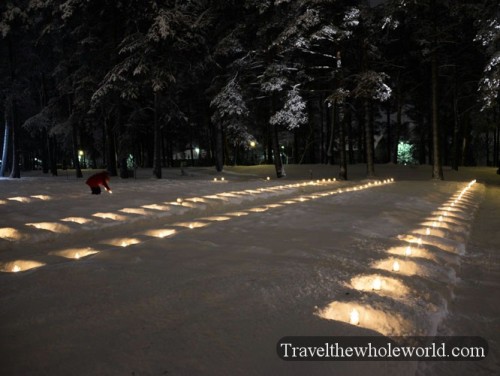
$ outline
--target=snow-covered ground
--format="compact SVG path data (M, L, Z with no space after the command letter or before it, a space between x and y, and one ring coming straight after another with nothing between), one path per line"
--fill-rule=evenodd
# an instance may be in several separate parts
M363 180L365 166L350 166L350 182L336 182L337 166L287 166L287 179L274 180L271 166L227 168L222 176L209 169L188 167L186 176L175 170L164 170L165 180L148 179L149 171L139 171L139 179L111 179L112 194L91 195L83 180L64 173L56 178L32 174L19 180L0 179L0 375L358 375L368 372L374 375L491 375L500 373L499 343L500 339L498 289L500 285L500 176L491 168L468 168L457 173L446 169L446 182L431 181L428 167L377 166L378 180ZM479 362L285 362L278 357L275 344L284 336L429 335L481 336L489 340L490 356Z

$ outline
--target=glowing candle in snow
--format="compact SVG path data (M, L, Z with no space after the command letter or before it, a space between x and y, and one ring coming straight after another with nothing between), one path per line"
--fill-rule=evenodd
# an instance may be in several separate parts
M20 272L21 270L21 269L17 264L12 268L12 272Z
M398 272L399 272L400 268L399 262L397 261L396 260L393 264L393 271Z
M181 198L177 198L176 202L177 200L177 203L181 204L183 200Z
M412 252L411 247L409 246L407 246L405 251L405 255L408 256L410 256Z
M426 230L426 234L427 236L430 235L430 231L431 233L430 228L427 228Z
M270 177L269 176L265 179L268 181L270 181Z
M78 251L77 254L76 252L74 258L77 259L81 258L80 257L80 255Z
M221 177L221 181L224 181L225 180L224 177Z
M121 244L122 247L127 247L127 242L123 241Z
M435 222L433 222L432 226L434 229L437 225L437 223Z
M216 182L217 180L217 178L214 178L213 181Z
M422 244L422 238L419 238L418 241L418 246L421 246Z
M439 216L439 222L442 222L443 220L443 216Z
M191 222L191 224L189 224L189 228L192 229L194 228L194 226Z
M353 309L350 314L350 323L353 325L358 325L359 323L359 314L357 310L355 309Z
M380 290L381 288L381 279L378 277L377 276L373 282L373 290Z

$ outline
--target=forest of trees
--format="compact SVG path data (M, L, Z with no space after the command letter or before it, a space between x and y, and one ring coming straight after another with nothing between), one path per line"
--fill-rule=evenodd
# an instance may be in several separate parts
M347 179L348 164L366 163L368 177L375 175L375 163L398 163L398 144L410 145L415 163L433 165L433 178L443 179L442 166L499 165L500 145L500 6L497 0L402 0L372 1L327 0L5 0L0 2L0 98L1 176L21 177L21 171L39 168L56 176L58 169L72 168L80 178L82 168L106 168L111 174L126 177L131 166L151 168L154 176L161 179L163 168L185 164L213 166L220 172L224 165L274 163L278 177L284 176L284 163L319 163L340 165L340 178Z

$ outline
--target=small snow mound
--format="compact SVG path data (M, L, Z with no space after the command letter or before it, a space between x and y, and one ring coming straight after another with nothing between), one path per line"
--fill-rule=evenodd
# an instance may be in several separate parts
M0 263L0 272L10 273L14 273L21 272L41 267L45 265L44 263L36 261L28 260L16 260L14 261Z
M329 304L326 308L318 310L315 314L323 319L340 321L376 331L387 336L394 336L403 333L412 333L413 326L411 321L405 318L402 314L395 310L380 309L373 305L368 305L363 302L342 302L336 301Z

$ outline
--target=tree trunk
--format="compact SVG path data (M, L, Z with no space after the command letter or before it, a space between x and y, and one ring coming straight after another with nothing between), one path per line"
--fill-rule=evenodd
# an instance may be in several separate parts
M78 178L82 178L83 176L80 165L79 160L79 153L78 142L77 131L76 126L74 120L71 120L72 133L73 153L73 159L76 176Z
M493 127L494 125L493 132L493 158L492 162L495 167L497 166L498 144L498 128L496 120L496 113L497 109L495 108L493 111Z
M129 178L129 175L127 163L127 158L123 157L121 158L120 159L120 178L124 179Z
M349 110L347 114L348 117L347 122L347 136L348 140L349 156L349 164L354 164L355 162L354 147L353 137L352 120L352 108L349 108Z
M19 153L17 129L18 126L17 121L17 108L14 90L14 86L16 81L15 61L14 54L14 49L11 36L10 32L7 37L7 43L9 59L9 64L11 84L11 90L10 111L5 111L10 113L11 135L11 150L12 154L10 178L20 178ZM8 116L6 113L6 117Z
M110 124L108 116L104 121L105 130L106 136L106 142L107 170L110 176L118 176L117 169L117 165L116 152L114 131L114 127ZM119 111L118 109L116 117L119 118ZM120 122L117 118L116 123Z
M391 126L392 128L391 119L391 109L390 102L389 100L386 109L386 117L387 137L387 162L391 162L392 160L392 148L393 136Z
M267 163L269 164L273 164L273 137L274 139L272 128L270 124L268 122L267 126L266 131L267 129Z
M458 171L459 163L459 134L460 127L459 126L458 103L458 101L455 90L453 101L454 119L453 137L452 144L453 142L452 149L452 157L451 166L453 170Z
M11 110L11 119L12 129L11 127L12 134L11 138L12 146L12 165L11 169L10 178L20 178L19 148L19 143L17 131L17 106L15 100L13 100Z
M374 158L374 143L372 118L371 114L370 101L366 99L365 104L365 119L366 117L365 126L365 132L366 153L367 173L367 177L371 178L375 177Z
M331 106L331 113L329 137L329 142L327 152L327 164L332 165L335 163L334 156L334 135L336 116L336 102L334 101Z
M49 171L50 159L50 151L49 138L48 133L46 128L43 128L42 133L42 172L46 175Z
M347 158L346 153L345 130L345 121L347 117L345 113L344 116L339 116L339 156L340 163L339 178L342 180L347 180ZM347 111L351 111L346 106L342 106ZM339 110L339 112L342 111L342 107L337 107Z
M222 126L219 122L215 126L215 162L216 170L217 172L221 172L223 171L224 161L223 138L222 131Z
M275 166L275 169L277 178L281 178L286 176L283 166L281 158L279 142L279 138L277 125L268 122L269 126L272 146L273 161ZM275 114L275 109L274 94L271 98L270 106L271 114Z
M319 108L320 122L320 163L323 164L326 162L325 143L324 124L325 120L324 107L324 97L320 96L318 104Z
M8 169L8 163L9 165L8 156L9 145L10 135L10 126L6 115L5 120L5 127L3 145L2 157L2 161L0 169L0 177L6 176L5 175Z
M272 140L273 154L273 159L275 167L277 178L281 178L286 176L283 166L280 153L279 143L278 130L276 125L271 125Z
M401 131L402 125L402 98L399 87L398 85L397 97L396 100L397 110L395 127L394 132L394 137L392 153L391 160L392 163L397 164L398 162L398 148Z
M432 100L432 121L433 143L433 159L432 178L438 180L443 180L444 177L443 174L442 164L440 152L441 152L440 137L440 129L438 121L438 73L437 52L433 50L432 57L431 65L432 85L432 92L431 96Z
M153 169L153 175L158 179L162 178L161 153L161 131L159 122L158 117L158 94L154 91L154 121L153 125L154 129L153 128L154 134L154 146Z
M55 137L56 136L51 136L49 135L48 139L49 147L48 145L49 153L49 166L52 176L56 176L58 175L57 168L57 143Z
M358 121L358 163L366 163L365 142L365 138L366 130L365 132L366 124L366 119L365 115L364 106L360 103L358 109L361 113L359 117L357 118L361 121Z

